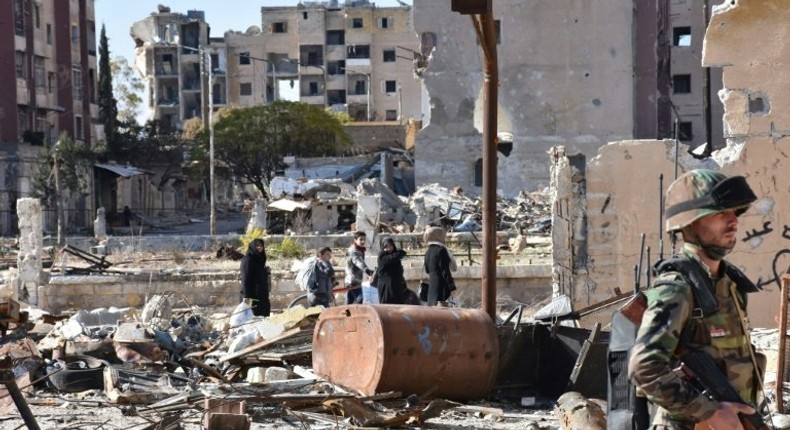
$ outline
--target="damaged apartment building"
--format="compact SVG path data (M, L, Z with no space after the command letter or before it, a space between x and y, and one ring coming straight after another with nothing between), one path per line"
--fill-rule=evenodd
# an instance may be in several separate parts
M30 197L37 168L37 157L44 147L54 145L61 133L66 133L72 140L81 141L90 146L103 139L103 129L98 122L96 33L93 0L71 1L42 0L38 1L9 0L0 3L0 52L5 60L0 68L0 91L4 96L0 102L0 174L0 235L9 235L17 232L16 202L18 198ZM63 204L70 208L67 215L68 221L83 227L89 223L94 212L94 204L89 193L64 197ZM49 221L54 221L54 210L47 214Z
M716 95L721 86L720 71L700 67L703 36L709 14L704 12L703 3L711 9L714 2L653 0L628 2L607 0L595 2L498 0L492 5L496 22L499 81L497 126L500 150L497 182L500 193L512 197L522 190L537 191L549 186L549 149L562 145L569 154L578 154L589 161L606 142L628 139L663 139L678 136L685 148L696 148L710 141L714 147L723 147L721 118L723 109ZM483 73L481 52L473 26L465 15L449 12L447 4L428 0L413 0L414 24L427 65L421 73L428 98L422 129L417 138L415 151L417 183L437 182L448 188L460 183L470 193L482 192Z
M790 123L785 95L790 89L790 80L778 71L787 64L790 49L784 42L790 12L780 0L740 0L715 6L706 34L703 66L720 68L724 87L718 94L724 109L723 121L726 146L701 159L690 154L671 140L624 140L610 143L600 149L595 157L588 160L561 146L551 151L552 188L555 194L553 232L555 293L569 295L577 309L632 292L640 255L646 255L638 275L642 285L646 285L649 268L659 258L668 256L675 247L663 232L660 208L661 194L678 174L693 168L707 168L745 177L759 199L740 217L737 245L728 259L744 271L763 291L751 296L748 304L751 325L757 327L774 326L779 304L780 276L790 268L790 222L787 209L790 179L786 173ZM645 236L645 250L640 249L641 235ZM757 36L765 43L754 43Z
M293 7L261 7L259 22L251 21L244 31L223 28L224 36L211 38L209 25L202 11L174 12L163 6L149 16L133 24L131 34L137 46L137 67L151 89L148 98L151 119L156 119L171 129L180 129L186 119L204 116L208 108L208 73L201 69L201 51L210 61L214 110L224 106L253 106L280 100L298 101L346 112L357 122L404 122L421 119L422 103L421 83L414 75L415 66L419 64L418 41L413 29L410 6L380 8L365 0L340 3L335 0L327 2L302 2Z

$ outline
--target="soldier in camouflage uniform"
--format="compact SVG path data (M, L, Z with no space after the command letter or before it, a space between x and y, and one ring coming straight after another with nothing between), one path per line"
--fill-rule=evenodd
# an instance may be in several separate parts
M701 350L711 356L746 402L756 404L757 386L750 341L738 313L745 315L745 292L737 288L726 267L735 268L722 258L735 246L739 216L757 199L743 177L731 177L709 170L692 170L682 175L669 186L666 195L666 231L673 234L681 232L684 244L680 257L694 262L703 268L703 274L709 276L719 309L705 316L696 302L690 283L677 271L668 271L660 274L646 293L648 301L629 364L629 377L657 408L652 419L652 429L693 429L697 424L703 429L742 429L736 413L755 413L748 406L726 402L717 402L703 394L675 371L679 357L684 351Z

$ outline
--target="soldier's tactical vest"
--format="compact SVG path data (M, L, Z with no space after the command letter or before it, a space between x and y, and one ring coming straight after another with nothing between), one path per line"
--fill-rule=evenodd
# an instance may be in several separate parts
M757 287L736 267L723 260L725 276L715 284L701 266L696 262L683 258L676 258L659 263L656 268L657 278L653 288L672 283L675 273L682 277L691 288L694 299L694 306L691 319L682 332L676 356L682 356L684 350L702 350L711 356L746 402L754 405L756 398L754 379L754 370L749 349L751 345L744 331L736 305L742 309L746 309L746 294L758 291ZM735 284L735 297L732 297L731 283Z
M701 349L711 356L746 401L754 405L755 396L753 379L754 372L748 349L750 345L745 335L733 300L738 300L742 310L746 308L746 293L759 291L757 287L737 268L723 260L725 276L715 285L700 264L682 257L659 262L655 268L656 280L653 287L678 282L678 276L690 286L695 301L692 320L681 334L680 346L687 349ZM645 430L650 426L650 420L646 399L636 395L636 389L626 375L631 348L634 344L638 328L618 311L613 314L611 337L608 354L608 403L607 430ZM736 297L731 299L730 284L736 284ZM676 356L683 352L677 351Z

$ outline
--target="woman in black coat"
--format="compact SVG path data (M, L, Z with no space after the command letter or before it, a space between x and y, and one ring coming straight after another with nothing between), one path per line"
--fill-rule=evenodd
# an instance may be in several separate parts
M451 271L456 269L455 261L452 255L445 245L445 231L440 227L429 227L424 234L424 240L428 248L427 248L424 259L424 269L428 276L428 281L427 306L434 306L438 304L445 305L451 294L456 288Z
M254 315L267 317L270 315L269 282L269 270L266 266L266 260L265 245L263 239L255 239L250 242L248 251L241 261L240 268L243 298L252 300L252 310Z
M406 256L405 251L397 249L392 238L385 238L382 243L382 249L378 256L376 275L374 280L377 287L380 304L404 304L406 299L406 292L407 288L405 279L403 275L404 271L401 260Z

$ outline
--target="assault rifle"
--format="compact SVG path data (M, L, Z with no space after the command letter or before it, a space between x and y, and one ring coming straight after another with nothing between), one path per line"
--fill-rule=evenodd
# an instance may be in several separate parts
M681 371L703 390L703 392L716 401L746 404L740 396L738 392L734 389L727 378L716 365L708 354L701 351L687 352L681 359L682 364ZM745 430L771 430L759 413L756 412L750 415L739 413L739 418Z

